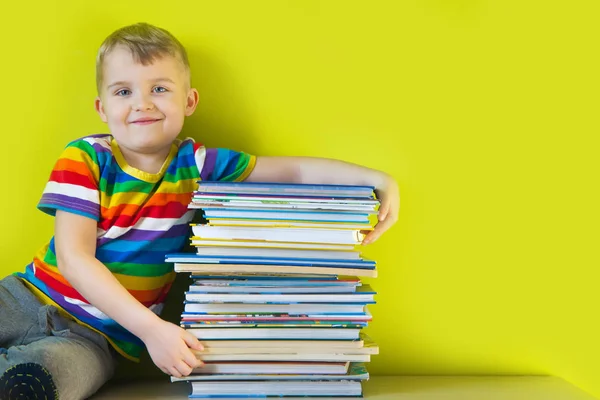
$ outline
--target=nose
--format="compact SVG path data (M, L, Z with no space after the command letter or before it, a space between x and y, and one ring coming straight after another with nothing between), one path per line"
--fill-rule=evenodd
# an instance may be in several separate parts
M150 97L146 95L141 94L135 98L133 104L133 109L136 111L149 111L153 109L154 109L154 105Z

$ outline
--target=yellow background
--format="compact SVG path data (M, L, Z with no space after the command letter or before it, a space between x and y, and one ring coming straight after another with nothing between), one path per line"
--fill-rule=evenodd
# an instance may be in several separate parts
M187 46L192 63L193 82L202 95L198 112L188 121L183 133L213 146L231 147L260 155L301 155L339 158L391 172L402 186L402 212L397 226L364 252L379 261L380 277L372 282L379 292L369 333L381 344L381 355L374 357L369 369L376 374L555 374L600 397L599 258L598 140L600 11L597 0L550 1L546 0L265 1L106 1L100 2L77 1L11 2L3 6L1 73L2 84L1 105L3 155L0 159L0 208L3 221L0 233L1 276L21 269L51 234L53 221L34 208L56 158L67 141L91 133L107 131L93 110L95 51L105 36L122 25L145 21L167 28Z

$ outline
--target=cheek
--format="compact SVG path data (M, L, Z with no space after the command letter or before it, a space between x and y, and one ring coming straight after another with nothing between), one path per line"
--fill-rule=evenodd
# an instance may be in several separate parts
M109 121L118 122L126 120L128 116L129 112L129 108L121 104L112 104L105 110Z

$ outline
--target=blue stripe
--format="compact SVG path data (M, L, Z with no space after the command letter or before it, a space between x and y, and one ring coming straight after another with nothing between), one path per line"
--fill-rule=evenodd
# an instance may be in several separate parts
M105 263L111 263L115 262L124 263L147 264L165 264L165 251L143 251L139 254L135 254L130 251L123 252L109 251L102 249L98 249L96 252L96 257L101 261Z
M215 180L213 181L221 180L225 176L232 174L236 170L237 162L239 157L239 153L231 150L220 148L216 148L216 158L214 167L213 171L209 180Z
M185 236L180 236L173 238L160 238L149 241L140 241L120 240L116 239L106 243L100 248L104 251L127 252L149 251L164 252L177 251L177 249L181 249L187 239Z

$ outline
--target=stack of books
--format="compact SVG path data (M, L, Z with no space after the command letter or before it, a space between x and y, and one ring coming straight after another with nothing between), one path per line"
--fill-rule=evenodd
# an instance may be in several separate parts
M202 181L189 207L202 209L204 223L192 224L191 243L197 252L168 255L166 261L175 263L175 272L191 274L193 281L186 293L181 325L199 339L206 348L196 355L206 363L187 377L171 379L190 381L192 386L191 397L229 399L253 397L297 397L362 399L361 381L369 378L365 365L379 348L362 330L372 320L367 305L375 303L373 288L361 282L360 277L376 277L376 262L362 257L358 248L366 232L373 229L379 204L371 186L352 186L258 183L206 182Z

